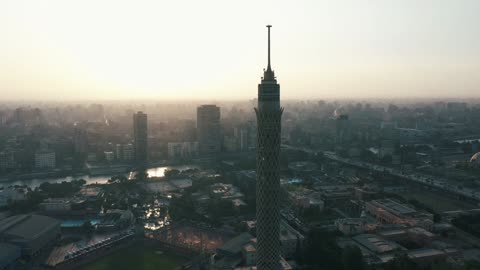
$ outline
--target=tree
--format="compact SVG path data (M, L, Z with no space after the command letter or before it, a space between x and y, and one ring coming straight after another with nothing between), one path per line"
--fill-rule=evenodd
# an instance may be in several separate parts
M409 258L407 254L397 254L393 259L386 263L384 269L387 270L407 270L416 269L416 263Z
M186 193L182 197L178 198L172 198L171 202L170 203L169 212L171 215L173 219L180 219L184 218L188 219L192 218L195 214L195 211L194 202L190 194Z
M70 182L62 181L64 182L58 183L51 183L45 182L41 184L39 188L49 196L47 197L64 197L72 195L80 190L82 186L86 183L86 181L82 179L78 180L74 180Z
M386 156L382 157L380 161L385 164L389 164L392 163L392 162L393 159L391 155L384 155Z
M344 269L353 270L363 270L366 268L365 265L361 251L357 246L348 246L343 249L342 254L342 260L344 268Z
M165 169L164 176L167 178L172 178L178 176L180 173L180 171L176 169L167 169L166 171Z
M75 182L73 183L79 186L82 186L86 184L87 183L86 180L82 179L80 179L72 181Z
M138 181L146 181L148 178L148 173L146 171L140 170L142 171L137 171L135 175L135 180Z
M82 230L85 234L90 235L94 232L95 229L91 222L88 220L84 222L81 227Z
M343 269L342 260L342 252L340 248L336 243L336 235L332 233L323 231L314 227L309 233L306 240L306 245L303 254L307 265L310 266L310 269L320 269L339 270Z
M119 175L111 177L108 181L110 183L114 183L116 182L123 183L128 181L128 178L122 175Z

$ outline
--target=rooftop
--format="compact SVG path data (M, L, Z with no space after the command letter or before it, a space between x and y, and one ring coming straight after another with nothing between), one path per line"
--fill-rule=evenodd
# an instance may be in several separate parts
M228 241L222 246L216 249L218 250L218 251L231 254L236 254L240 252L245 244L249 243L253 237L251 234L245 232Z
M415 213L417 211L416 210L404 204L402 204L391 199L383 199L379 200L375 200L370 203L374 203L387 210L390 210L404 215L407 214Z
M401 246L393 242L384 239L379 236L372 234L363 234L353 237L354 240L364 246L371 251L375 252L376 253L384 253L392 251L398 249L403 249Z
M99 195L102 191L102 189L98 187L83 187L79 192L80 195L90 197L95 197Z
M16 260L20 255L20 248L14 245L13 245L6 243L0 243L0 268L2 269L6 266L2 264L2 263L10 261L10 262Z
M248 244L244 246L243 249L247 252L252 252L256 251L256 249L254 245L252 244Z
M16 215L18 216L13 216L0 221L0 234L4 234L18 237L28 239L35 239L39 237L44 232L50 229L55 226L59 226L60 222L57 220L46 216L36 215Z
M424 248L426 249L421 249L413 250L408 252L408 256L412 258L417 258L428 257L432 256L445 255L445 252L436 249Z

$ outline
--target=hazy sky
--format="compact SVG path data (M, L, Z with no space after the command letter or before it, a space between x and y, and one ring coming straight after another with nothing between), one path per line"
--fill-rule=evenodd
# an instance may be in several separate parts
M272 64L281 85L282 98L431 97L480 97L480 0L355 0L269 1L247 0L238 1L220 0L170 1L114 0L0 0L0 100L23 99L169 99L178 98L201 99L223 99L254 98L263 69L266 65L266 24L272 24Z

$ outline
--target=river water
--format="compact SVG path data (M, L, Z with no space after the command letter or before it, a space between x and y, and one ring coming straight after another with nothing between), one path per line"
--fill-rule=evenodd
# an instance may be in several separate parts
M69 182L73 180L81 179L85 180L87 185L90 184L104 184L114 175L94 176L82 175L77 176L71 176L56 178L35 178L28 180L18 180L6 182L0 182L0 187L6 187L14 185L25 185L31 188L34 188L45 182L54 183L60 183L64 181ZM191 169L199 168L198 166L192 165L182 165L180 166L172 166L156 167L148 169L147 172L150 177L163 177L166 170L169 169L176 169L181 171ZM131 174L127 173L123 175L127 177Z

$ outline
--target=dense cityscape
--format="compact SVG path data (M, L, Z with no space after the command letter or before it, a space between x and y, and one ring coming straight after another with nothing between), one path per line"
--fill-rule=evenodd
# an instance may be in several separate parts
M47 103L39 105L4 103L1 110L0 195L1 216L0 225L2 266L15 264L17 269L66 269L79 268L110 254L136 245L175 254L173 262L186 268L199 269L248 269L255 264L256 242L256 136L257 122L254 117L252 101L209 104L151 103L132 104L112 103ZM480 256L479 176L480 104L474 101L339 101L319 100L315 101L283 101L281 152L279 159L281 193L279 197L281 262L283 269L373 269L477 269Z
M212 24L207 27L192 26L195 30L185 34L176 28L158 43L144 45L145 52L160 44L171 44L162 49L166 62L158 65L174 70L167 55L182 65L177 77L165 71L160 80L178 82L179 88L167 92L190 98L142 98L133 90L131 100L112 95L111 99L54 98L55 87L67 92L94 92L103 87L103 82L115 77L119 85L131 74L141 75L138 82L131 77L127 86L147 94L144 73L157 74L148 67L135 67L136 72L104 73L99 64L96 77L83 77L83 81L98 83L94 88L76 91L77 83L67 67L72 63L93 67L73 52L77 41L49 47L52 59L61 59L64 77L53 80L45 74L58 74L54 65L45 67L38 76L21 77L31 59L37 60L34 47L21 43L32 53L14 61L23 67L0 66L0 74L20 74L18 78L0 79L0 115L0 270L122 270L126 269L153 270L467 270L480 269L480 98L454 93L451 98L435 94L451 86L444 81L451 81L460 91L477 90L478 83L468 68L478 66L466 64L454 72L445 59L463 49L468 52L472 47L458 45L450 55L435 62L433 56L418 74L398 83L405 69L382 69L380 63L367 63L356 78L335 70L319 79L320 73L273 69L286 64L297 67L291 59L316 57L310 49L327 40L315 39L306 29L291 29L265 25L262 39L253 41L262 45L263 72L258 70L257 90L253 84L246 98L220 98L213 88L199 95L179 93L199 84L207 88L217 83L204 78L207 73L227 80L244 76L243 65L252 60L237 50L252 50ZM341 92L339 85L329 84L328 76L340 78L351 88L370 87L370 97L359 98L344 92L344 98L319 98L305 94L305 84L296 89L299 74L312 80L312 86L324 83ZM221 41L236 64L221 67L226 74L208 71L223 50L217 48L213 57L205 48L213 47L208 30ZM141 55L142 35L152 36L149 30L132 27L117 28L139 36L124 41L131 50ZM374 53L397 62L403 49L415 45L390 44ZM372 91L387 81L388 76L401 95L397 98L386 98ZM206 56L205 70L190 70L190 46L197 49L193 54ZM120 22L113 11L110 16L75 25L75 31L66 26L67 34L100 24L105 18ZM81 43L94 55L107 33L116 36L117 32L108 30L96 36L98 43ZM27 6L11 3L7 6L22 21ZM121 60L110 58L111 68L123 61L132 61L131 56L119 49ZM347 51L355 47L375 48L369 41L361 44L335 46ZM397 11L403 9L371 4L368 10ZM292 9L292 24L311 11L306 9L299 12ZM32 84L36 87L31 100L22 100L20 93L27 93ZM277 44L294 58L283 58L273 50ZM275 9L260 4L262 21ZM155 25L142 19L152 11L144 10L135 17L146 25ZM384 29L402 32L401 28L378 26L377 30L389 39ZM421 87L428 89L426 94L409 96L406 91L415 91ZM185 48L181 39L190 35L199 35ZM424 33L445 33L451 30L437 26ZM468 22L469 6L463 3L458 14L464 14ZM443 63L453 74L436 70ZM302 49L294 51L294 43L302 39ZM31 27L26 24L18 28L22 35ZM421 30L411 40L429 43L421 40ZM180 6L180 11L190 12L196 8ZM127 10L135 5L119 5L115 8ZM71 10L59 3L52 9ZM10 39L20 41L12 34L17 31L7 31ZM367 78L374 69L375 84ZM115 46L105 46L102 56ZM49 35L60 38L62 30ZM332 32L352 31L341 27ZM228 96L227 85L220 90ZM428 81L431 73L439 77ZM350 36L363 37L353 31ZM63 82L72 87L63 89ZM462 32L457 40L462 43Z

